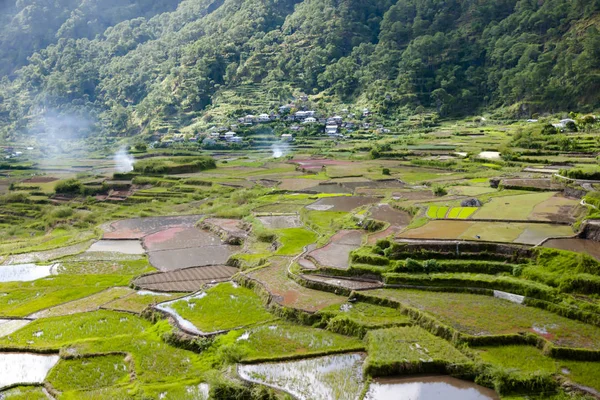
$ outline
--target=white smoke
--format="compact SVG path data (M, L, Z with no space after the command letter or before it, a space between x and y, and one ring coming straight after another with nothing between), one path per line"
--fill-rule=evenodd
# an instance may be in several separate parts
M280 158L285 156L290 152L290 148L289 144L285 143L276 143L271 146L271 149L273 154L273 158Z
M121 173L125 173L129 172L133 170L134 158L130 155L125 147L121 147L115 154L113 158L116 166L117 171Z

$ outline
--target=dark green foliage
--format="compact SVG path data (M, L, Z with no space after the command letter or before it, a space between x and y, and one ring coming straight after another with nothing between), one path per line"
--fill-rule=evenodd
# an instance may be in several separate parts
M575 179L594 180L600 180L600 169L596 168L590 168L586 169L578 168L571 169L561 169L559 172L560 175L565 176L569 178Z
M70 179L58 182L55 186L55 192L58 194L82 194L84 190L84 186L79 180L75 179Z
M157 159L148 159L137 161L134 165L134 171L144 174L153 175L175 174L199 172L207 169L216 168L215 161L210 157L173 157L175 158Z
M471 113L480 108L517 104L513 112L529 116L537 112L571 109L592 110L599 102L600 34L595 23L600 7L597 1L554 0L541 2L509 0L498 2L411 0L399 2L376 0L371 2L319 0L248 1L236 0L206 1L181 0L97 1L68 0L49 2L30 0L5 5L0 14L0 72L0 83L0 131L6 138L29 132L36 126L40 108L57 110L59 116L88 115L96 131L103 129L118 135L172 133L199 117L225 88L244 89L252 85L274 100L289 101L291 85L310 94L320 92L350 102L360 97L376 114L395 116L403 110L413 110L420 115L433 110L440 116ZM238 108L230 116L237 117L257 110ZM378 158L386 149L373 149L372 156Z
M544 135L553 135L558 133L558 130L551 124L546 124L542 129L541 133Z

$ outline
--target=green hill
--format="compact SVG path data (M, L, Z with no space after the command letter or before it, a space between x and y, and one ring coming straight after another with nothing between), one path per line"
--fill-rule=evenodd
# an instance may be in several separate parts
M369 108L391 119L427 110L443 117L468 114L501 107L512 115L528 116L535 112L592 111L600 106L600 0L397 0L193 0L55 0L11 0L0 13L0 137L11 139L25 133L47 132L49 115L90 121L76 133L103 132L118 136L186 128L194 124L218 121L248 113L266 112L304 92L323 109L344 103Z

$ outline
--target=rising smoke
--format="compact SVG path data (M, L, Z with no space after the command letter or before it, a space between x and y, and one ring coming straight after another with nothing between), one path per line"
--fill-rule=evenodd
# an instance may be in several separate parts
M114 159L116 166L117 171L121 173L125 173L129 172L133 170L134 158L130 155L125 147L121 147L114 155Z
M271 149L273 154L273 158L280 158L285 156L290 152L290 148L289 144L285 143L276 143L271 146Z

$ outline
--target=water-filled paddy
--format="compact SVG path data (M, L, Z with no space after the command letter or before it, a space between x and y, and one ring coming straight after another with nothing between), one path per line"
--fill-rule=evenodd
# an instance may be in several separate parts
M600 260L600 242L590 240L575 238L566 238L564 239L551 239L547 241L543 244L543 247L559 249L560 250L566 250L581 253L585 253L599 260Z
M471 382L461 380L447 376L435 376L431 377L426 376L422 377L377 379L372 382L366 395L365 400L431 400L435 399L456 400L497 400L501 398L492 390L475 384Z
M242 365L238 367L238 372L241 377L248 381L262 384L282 390L301 400L319 399L324 400L355 400L359 398L364 386L361 369L364 358L362 354L355 353L309 359L298 361L278 363L269 363L250 365Z
M0 353L0 388L20 383L26 383L31 384L43 382L50 369L59 361L59 355L44 355L25 353Z
M0 266L0 282L27 281L32 281L43 278L52 274L55 269L55 265L49 265L45 266L33 264L19 264L15 265Z
M91 245L87 252L111 252L134 255L140 255L145 253L145 251L141 244L138 240L101 240L96 242Z

